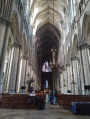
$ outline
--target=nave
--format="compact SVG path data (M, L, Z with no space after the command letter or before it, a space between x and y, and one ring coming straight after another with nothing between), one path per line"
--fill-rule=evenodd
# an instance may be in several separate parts
M28 101L23 97L25 96L29 97L30 94L35 93L46 93L50 90L56 89L58 93L58 104L66 109L71 109L71 103L74 102L86 102L90 102L90 0L0 0L0 106L1 118L25 118L29 118L30 115L33 119L39 116L46 116L45 118L52 116L49 118L58 118L56 119L67 117L71 118L70 115L75 118L80 118L77 116L73 116L73 114L62 109L57 109L51 106L47 107L48 103L46 103L46 109L41 111L35 110L20 110L19 112L17 108L21 106L23 109L32 107L32 105L28 105ZM10 108L14 107L16 109L10 109ZM47 109L49 113L46 115ZM1 109L2 108L8 108L8 109ZM88 111L88 105L86 110ZM24 115L22 117L22 111ZM66 117L63 112L67 115ZM55 115L53 114L55 110ZM33 114L36 113L36 115ZM83 118L81 119L85 118L81 116Z
M25 94L35 92L35 90L46 92L50 89L51 90L55 88L62 94L83 95L90 95L90 0L18 0L0 0L0 94L4 93L15 94L21 94L23 89ZM47 82L47 87L46 85Z

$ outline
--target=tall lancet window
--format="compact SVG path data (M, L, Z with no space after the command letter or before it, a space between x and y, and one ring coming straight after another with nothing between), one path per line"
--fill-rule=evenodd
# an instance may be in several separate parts
M44 87L48 88L48 80L46 80L46 86Z

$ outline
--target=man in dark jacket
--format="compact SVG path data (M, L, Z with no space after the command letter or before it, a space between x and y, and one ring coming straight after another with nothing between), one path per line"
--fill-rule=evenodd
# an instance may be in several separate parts
M57 90L55 88L53 93L54 101L54 105L58 104L57 103Z

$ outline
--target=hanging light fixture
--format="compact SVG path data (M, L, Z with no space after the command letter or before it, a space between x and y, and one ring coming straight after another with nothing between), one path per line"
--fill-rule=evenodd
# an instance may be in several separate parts
M50 66L52 70L54 70L58 68L59 66L56 62L56 53L57 51L55 47L54 46L51 50L52 56L52 62L50 59ZM54 0L53 1L53 34L55 34L54 31Z

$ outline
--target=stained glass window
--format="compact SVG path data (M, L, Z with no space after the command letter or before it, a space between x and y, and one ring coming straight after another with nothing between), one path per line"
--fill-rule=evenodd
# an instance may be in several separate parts
M43 64L42 68L42 72L52 72L52 71L49 65L48 61L47 61Z
M46 80L46 88L48 88L48 80Z

